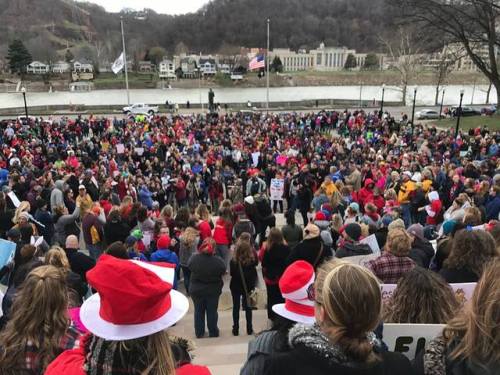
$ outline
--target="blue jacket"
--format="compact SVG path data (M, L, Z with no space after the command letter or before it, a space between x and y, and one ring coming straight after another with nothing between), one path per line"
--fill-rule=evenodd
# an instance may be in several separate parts
M499 216L500 208L500 196L496 195L498 196L492 197L491 196L485 205L486 215L486 217L487 221L494 220L498 220Z
M153 262L164 262L177 265L176 266L176 271L179 265L179 260L177 255L172 251L168 249L160 249L151 254L150 260ZM177 289L177 277L178 276L174 277L174 289ZM177 276L177 271L176 274Z
M152 197L152 193L145 187L141 187L138 194L139 199L141 203L149 209L152 209L153 201Z

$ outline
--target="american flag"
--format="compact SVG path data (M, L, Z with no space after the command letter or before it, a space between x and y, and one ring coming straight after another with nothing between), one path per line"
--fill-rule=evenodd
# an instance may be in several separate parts
M265 59L263 55L258 55L252 59L249 64L249 68L250 70L254 70L262 68L265 68Z

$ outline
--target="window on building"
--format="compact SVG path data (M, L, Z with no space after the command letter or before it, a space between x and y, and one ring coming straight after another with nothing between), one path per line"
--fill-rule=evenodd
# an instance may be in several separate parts
M318 65L322 65L322 54L317 54L316 64Z

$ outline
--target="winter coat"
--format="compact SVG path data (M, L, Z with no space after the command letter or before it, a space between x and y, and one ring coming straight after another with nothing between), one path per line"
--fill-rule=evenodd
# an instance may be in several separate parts
M57 207L63 205L64 207L64 197L63 193L64 185L64 181L62 180L57 180L55 183L55 188L52 190L50 198L50 205L52 212Z
M489 362L483 362L479 363L468 358L451 359L450 355L458 344L458 340L452 341L448 346L442 336L440 336L428 343L425 349L418 353L413 363L414 375L496 375L500 367L500 363Z
M256 234L256 230L254 225L249 219L245 218L239 218L237 222L234 224L232 233L232 237L233 241L235 241L240 237L242 233L248 233L251 235L252 239L255 239Z
M298 260L303 260L311 264L315 269L319 266L326 260L332 256L331 250L324 246L320 235L320 237L304 240L297 245L291 252L291 253L287 260L287 266Z
M486 212L486 221L494 220L498 220L499 219L500 207L500 195L496 195L495 197L490 198L487 202L485 206Z
M54 235L54 228L53 217L48 211L39 209L35 212L34 219L44 225L45 227L37 226L40 235L44 237L44 239L48 244L52 244L52 239Z
M153 262L163 262L173 264L177 267L179 266L179 260L176 254L172 251L168 249L159 249L157 250L151 254L150 260ZM174 289L177 289L177 276L175 276L174 279Z
M71 271L77 274L81 277L82 281L86 282L86 273L90 270L95 266L95 260L81 252L75 249L66 249L65 251L70 265Z
M229 245L231 244L232 236L232 223L227 222L223 219L219 217L216 222L215 229L213 235L214 241L215 239L216 244L221 245Z
M179 253L179 262L181 266L187 267L189 260L194 253L196 253L200 239L200 233L196 229L188 227L180 236Z
M363 209L365 205L373 200L373 189L370 189L369 186L370 184L374 184L374 181L369 178L365 180L364 187L358 191L357 196L357 202L358 202L361 209Z
M67 225L75 223L80 216L80 209L77 207L71 215L63 215L58 218L54 225L54 232L53 243L57 242L61 245L64 245L67 237L66 228Z
M287 259L290 254L290 250L288 246L284 244L275 244L269 249L261 250L259 254L260 261L261 259L263 276L266 284L276 285L281 277L287 266Z
M335 254L335 258L342 258L347 257L364 255L368 255L373 253L371 248L366 244L347 242L345 242L343 246L338 249Z
M99 216L97 216L91 213L87 213L82 220L82 228L83 236L84 240L87 245L93 245L104 242L103 224L105 223L104 213ZM98 242L93 243L92 232L92 227L95 227L99 236Z
M276 353L268 358L265 365L264 375L325 375L329 374L342 375L377 375L400 374L412 374L412 369L409 360L401 354L388 352L379 353L380 361L369 364L361 363L345 354L341 347L332 343L316 326L308 327L297 323L290 331L288 336L291 350L287 352ZM380 343L371 332L368 339L374 343L374 350L379 350Z
M320 228L320 235L323 245L330 251L333 245L333 241L330 229L330 222L325 220L317 220L313 223Z
M240 268L238 264L235 259L231 259L230 264L230 274L231 278L230 283L230 290L237 293L241 294L245 293L241 275ZM256 288L257 280L257 272L256 267L258 264L258 260L256 255L253 262L247 265L242 265L241 267L244 277L246 285L247 291L249 292Z
M430 263L435 254L434 249L431 243L427 240L421 239L415 236L410 252L409 257L414 260L417 265L424 268L429 268Z
M119 220L117 221L107 222L104 227L104 236L107 244L109 245L117 241L125 242L125 241L129 234L131 230L130 226L124 221Z
M141 187L139 190L138 195L139 201L150 210L151 208L152 210L153 201L152 197L153 195L149 190L147 187Z
M277 352L281 348L277 348L277 344L282 340L287 340L287 337L281 337L281 335L289 334L288 332L276 331L264 331L257 336L257 337L248 343L247 360L240 372L240 375L248 375L263 374L265 366L267 360Z
M192 273L191 274L189 292L192 297L215 297L220 295L222 291L223 283L222 277L226 271L226 266L221 258L216 256L202 253L197 253L191 257L188 263L188 267Z
M473 271L468 268L464 267L459 269L452 269L445 266L438 273L449 283L463 283L478 282L479 278Z

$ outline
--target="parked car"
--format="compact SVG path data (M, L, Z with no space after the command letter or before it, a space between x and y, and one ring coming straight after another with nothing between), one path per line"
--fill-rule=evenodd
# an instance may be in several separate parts
M481 112L478 110L474 108L468 107L462 107L461 110L461 115L462 117L473 116L477 116L481 115ZM451 113L453 117L456 117L458 114L459 107L452 107L451 109Z
M484 107L481 109L481 113L485 115L492 115L496 113L497 107L496 105L492 105L490 106Z
M422 109L416 113L416 118L420 120L429 119L439 119L440 116L438 111L430 109Z
M123 108L123 113L126 114L139 114L152 115L158 112L160 107L156 106L152 106L145 104L141 103L137 103L130 106L127 106Z

